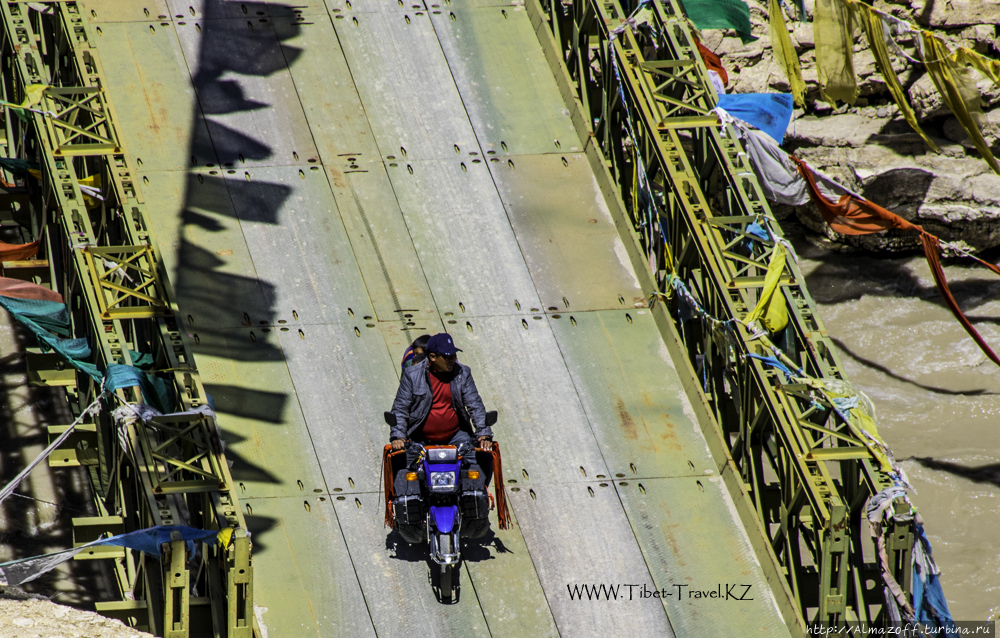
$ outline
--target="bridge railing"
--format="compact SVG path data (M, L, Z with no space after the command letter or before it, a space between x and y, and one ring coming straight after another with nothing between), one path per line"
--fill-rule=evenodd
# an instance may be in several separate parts
M627 228L638 247L636 262L655 297L666 301L673 324L667 331L679 335L696 380L689 387L710 426L706 436L753 540L756 532L767 540L755 544L782 607L802 632L807 622L886 621L882 577L862 516L868 497L892 485L892 480L826 397L807 385L790 383L779 370L747 355L772 354L743 322L764 294L765 275L783 237L732 127L721 128L714 110L717 98L696 45L696 33L675 0L654 1L628 13L618 0L544 0L526 4L548 57L599 179L605 174L609 198L618 200ZM812 379L844 380L841 366L794 259L788 258L776 292L788 307L788 327L767 336L791 363ZM894 523L888 534L887 565L904 592L910 592L911 523ZM675 277L684 283L695 302L672 295Z
M197 555L189 554L184 541L174 541L160 562L135 552L109 547L91 557L112 560L123 600L97 602L98 610L161 636L221 636L250 638L254 633L252 574L249 538L213 414L203 408L210 402L198 372L134 171L133 162L117 129L115 112L104 83L99 46L100 29L88 23L77 2L30 3L4 1L0 2L3 100L18 105L31 96L20 115L6 111L4 157L27 161L28 173L3 172L7 187L0 224L21 234L25 241L42 240L35 268L4 269L4 277L22 271L29 280L61 293L72 315L72 337L87 339L97 372L117 363L151 370L153 388L124 387L102 401L103 409L84 423L59 456L58 465L84 465L89 471L98 517L74 519L74 540L80 544L107 532L117 533L159 525L185 525L207 529L235 529L225 546L203 545ZM62 362L28 352L29 376L40 383L64 386L76 416L103 394L102 382ZM150 403L145 393L158 395L161 411L176 414L144 420L131 417L125 403ZM52 426L49 435L55 437L65 426Z

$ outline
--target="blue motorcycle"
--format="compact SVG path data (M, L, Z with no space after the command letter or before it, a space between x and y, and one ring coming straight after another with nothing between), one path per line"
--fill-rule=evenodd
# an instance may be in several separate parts
M472 446L459 448L451 445L423 445L409 440L406 444L407 456L412 461L394 474L392 503L394 526L406 542L413 544L428 542L431 560L440 567L439 587L442 599L450 599L457 582L457 570L461 556L460 542L462 538L477 538L489 531L489 497L487 491L490 475L476 462L476 450ZM486 426L496 424L498 414L495 410L486 413ZM395 427L396 417L392 412L385 412L385 421L391 427Z

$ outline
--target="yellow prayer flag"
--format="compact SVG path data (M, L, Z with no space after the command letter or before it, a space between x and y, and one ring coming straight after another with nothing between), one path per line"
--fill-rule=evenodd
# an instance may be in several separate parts
M769 0L769 10L770 37L774 58L785 73L790 85L795 104L799 106L804 106L805 83L803 79L800 64L789 34L782 10L778 0Z
M842 0L816 0L814 18L814 32L817 70L821 93L824 99L832 104L837 100L853 105L859 93L853 66L853 35L854 29L853 10Z
M946 104L962 126L978 151L996 173L1000 175L1000 168L981 132L980 127L985 119L981 106L981 100L974 78L968 68L956 61L945 44L929 32L921 31L919 36L922 45L920 51L927 71Z
M995 83L1000 88L1000 62L985 57L980 54L965 47L959 47L952 55L952 59L956 62L960 64L974 67Z
M882 20L872 8L866 5L849 0L854 7L860 22L868 38L871 50L874 56L876 65L901 113L914 131L918 133L931 150L938 151L936 144L929 138L919 125L916 115L908 103L905 93L892 66L885 40Z
M745 323L749 324L759 319L763 327L772 333L784 329L787 325L789 320L784 297L779 291L776 295L780 278L784 271L786 260L786 248L779 244L774 251L766 273L763 287L756 308L745 318Z

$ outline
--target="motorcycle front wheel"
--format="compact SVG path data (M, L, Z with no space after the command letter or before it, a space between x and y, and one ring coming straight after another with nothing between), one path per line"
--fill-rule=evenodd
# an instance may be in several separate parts
M442 565L440 575L439 585L442 597L446 599L451 598L452 590L452 575L453 571L451 565Z

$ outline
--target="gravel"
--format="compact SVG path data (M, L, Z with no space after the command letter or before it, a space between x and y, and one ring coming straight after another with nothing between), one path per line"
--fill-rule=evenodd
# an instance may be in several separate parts
M25 600L0 600L0 638L133 638L148 637L152 635L128 627L118 620L107 618L94 612L83 611L45 600L29 599Z

